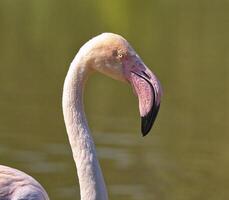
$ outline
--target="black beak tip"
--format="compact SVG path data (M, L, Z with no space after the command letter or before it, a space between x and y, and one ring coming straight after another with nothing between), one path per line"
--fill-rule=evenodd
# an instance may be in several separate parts
M156 118L160 107L160 103L159 105L156 105L152 106L152 107L149 113L145 116L141 117L141 130L143 137L147 135L151 129Z

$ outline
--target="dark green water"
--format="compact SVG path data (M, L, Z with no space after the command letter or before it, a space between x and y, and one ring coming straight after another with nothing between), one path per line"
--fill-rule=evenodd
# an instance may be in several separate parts
M111 200L229 200L229 104L229 1L185 0L138 1L72 0L65 1L43 0L0 0L0 144L0 163L23 170L39 180L48 192L51 199L79 199L79 191L76 173L63 121L61 106L62 85L70 63L80 46L90 38L102 32L114 32L123 35L133 46L145 62L157 75L162 83L164 94L159 115L151 134L145 138L141 137L137 100L128 86L98 74L91 77L87 86L85 100L87 116L92 130Z

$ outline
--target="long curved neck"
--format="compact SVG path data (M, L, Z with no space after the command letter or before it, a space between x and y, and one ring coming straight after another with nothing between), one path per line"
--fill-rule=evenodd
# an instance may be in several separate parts
M71 64L67 75L65 80L63 94L63 110L65 123L69 139L73 154L73 156L76 166L79 180L80 188L81 200L108 200L107 193L102 174L96 154L94 143L92 138L90 132L87 121L85 116L83 104L83 92L85 83L89 74L90 69L83 60L83 56L77 55Z

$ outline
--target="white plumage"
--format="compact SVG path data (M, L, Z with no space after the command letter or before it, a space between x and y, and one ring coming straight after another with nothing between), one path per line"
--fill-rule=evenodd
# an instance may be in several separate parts
M142 132L144 136L148 133L156 117L160 105L161 89L159 82L153 74L144 64L140 58L124 38L118 35L110 33L104 33L88 41L79 51L71 64L64 83L63 96L63 107L64 119L73 155L77 170L79 180L81 200L108 200L107 192L100 166L96 156L96 152L93 140L91 136L87 121L85 116L83 102L83 92L86 81L91 72L98 71L115 79L131 83L139 99L139 106L140 110L144 110L145 116L142 116L143 121ZM0 200L49 200L48 195L40 184L34 179L21 171L0 165ZM142 104L143 101L147 103Z

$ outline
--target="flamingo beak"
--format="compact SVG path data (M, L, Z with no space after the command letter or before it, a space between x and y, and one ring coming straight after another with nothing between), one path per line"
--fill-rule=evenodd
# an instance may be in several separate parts
M139 102L139 109L141 117L141 131L143 136L147 135L151 129L157 116L159 110L161 98L162 91L160 83L156 76L149 70L141 60L138 56L136 60L135 58L134 66L132 62L132 67L128 69L128 74L127 79L131 84L134 92L138 98Z

